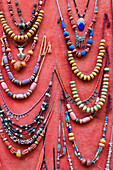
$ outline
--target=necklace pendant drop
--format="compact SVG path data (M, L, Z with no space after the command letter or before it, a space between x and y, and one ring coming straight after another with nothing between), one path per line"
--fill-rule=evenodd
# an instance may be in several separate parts
M24 55L23 50L25 48L21 47L18 47L19 53L18 55L17 53L17 58L22 61L25 57L25 53Z
M77 24L79 31L83 31L85 26L85 22L83 18L81 17L80 17L77 22Z

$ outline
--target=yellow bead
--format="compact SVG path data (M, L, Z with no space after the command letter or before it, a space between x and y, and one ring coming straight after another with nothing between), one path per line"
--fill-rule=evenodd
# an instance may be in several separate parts
M4 15L3 11L0 11L0 15Z
M40 15L43 19L43 14L41 13L39 13L39 17Z
M105 43L100 43L100 46L105 46Z
M77 105L79 105L83 102L79 101L78 100Z
M21 150L19 148L16 153L16 157L19 158L21 158Z
M100 52L99 55L100 56L104 56L104 53Z
M24 39L28 40L28 36L26 35L24 35Z
M77 76L80 76L81 74L81 72L79 72L78 71Z
M40 23L41 23L41 20L39 19L35 20Z
M91 77L89 76L87 76L87 80L90 81L91 79Z
M72 54L72 51L68 51L68 54Z
M105 43L105 40L103 39L99 42L104 43Z
M78 96L75 100L76 102L80 101L80 98Z
M7 33L10 35L14 32L12 30Z
M69 137L70 142L71 141L75 139L75 137Z
M94 72L99 73L99 70L95 68L94 71Z
M42 20L42 15L41 17L39 14L38 19Z
M74 71L75 74L79 72L79 70L77 69L75 70Z
M92 74L95 76L98 74L93 71Z
M31 51L28 51L28 54L33 55L33 51L29 50Z
M73 137L74 135L74 133L69 133L68 135L69 137Z
M83 80L86 80L87 78L86 74L85 76L84 74Z
M104 50L104 48L105 47L101 46L100 45L99 50Z
M104 147L105 147L105 144L101 143L99 143L99 146Z
M97 59L97 63L102 63L103 62L102 59Z
M34 31L30 29L29 31L33 36L34 32Z
M71 61L69 60L73 60L75 59L71 56L69 56L68 60Z
M38 37L34 37L34 40L38 41Z
M13 39L16 41L17 39L17 35L15 35Z
M98 103L97 106L100 110L101 108L101 107Z
M70 64L74 63L74 60L72 60L71 59Z
M15 34L13 32L13 35L12 33L10 37L13 38L14 38Z
M99 56L98 55L97 59L101 59L101 61L103 57Z
M4 132L3 131L3 129L0 129L0 133Z
M102 139L100 139L100 142L104 144L106 143L106 140Z
M3 141L7 141L7 140L6 136L4 139L3 137Z
M82 110L85 111L86 111L87 107L85 105Z
M36 32L36 28L32 27L31 29Z
M32 36L30 32L28 32L27 35L29 37L31 37Z
M73 84L74 83L75 85L75 81L70 81L70 84Z
M24 35L20 35L22 36L20 37L23 42L24 39Z
M35 141L35 143L37 146L39 142L37 141Z
M18 42L19 41L20 41L21 36L19 34L17 37Z
M81 79L83 79L84 75L82 74L78 77Z
M33 26L34 27L37 29L38 29L38 27L35 23Z
M103 65L100 63L98 63L95 65L101 67Z
M44 12L45 11L41 10L38 12L44 14Z
M12 49L8 48L7 47L6 52L11 52L11 50Z
M73 62L72 67L77 65L78 64L74 63Z

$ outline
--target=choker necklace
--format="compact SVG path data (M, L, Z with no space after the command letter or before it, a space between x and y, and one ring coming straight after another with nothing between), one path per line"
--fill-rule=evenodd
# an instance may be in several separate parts
M17 11L21 21L21 23L18 23L15 19L15 17L13 11L13 7L11 3L11 0L7 0L8 6L9 11L12 18L12 20L15 25L15 26L19 27L20 31L20 35L24 34L24 30L30 28L32 25L32 23L28 22L26 24L21 14L21 11L18 5L19 5L17 0L16 2L15 0L15 4L17 8ZM32 15L30 19L31 21L35 16L35 12L37 4L36 5L36 0L35 0L33 4L34 7L32 11Z

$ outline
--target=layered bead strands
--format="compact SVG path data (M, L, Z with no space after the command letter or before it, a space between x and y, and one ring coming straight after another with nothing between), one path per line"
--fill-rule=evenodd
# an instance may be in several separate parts
M83 111L89 114L89 116L87 116L81 119L77 118L77 116L76 116L67 100L65 93L65 92L59 78L57 73L55 69L55 71L56 75L62 90L64 97L66 101L66 106L71 119L76 123L81 124L79 125L84 124L90 122L95 116L96 114L95 113L99 111L97 110L100 110L104 104L106 100L108 88L109 80L109 73L108 75L109 69L107 68L104 69L105 72L103 78L103 87L102 87L100 96L97 97L96 103L93 107L89 107L87 106L83 103L82 102L79 97L78 92L76 95L77 90L76 88L75 81L71 81L70 84L71 82L71 88L73 93L72 93L74 97L73 97L77 106Z
M3 89L6 93L7 95L13 99L18 99L19 100L26 99L33 93L37 86L39 75L38 73L37 76L36 76L34 81L31 85L29 90L25 93L17 94L15 94L9 90L9 89L6 82L4 80L1 70L0 71L0 82ZM53 78L54 72L53 70L51 81L52 79L51 83L51 87L52 85Z
M46 50L45 47L46 49L46 37L44 34L41 46L39 56L38 54L37 62L34 68L33 73L30 78L20 81L14 78L14 77L10 69L10 68L7 56L5 52L5 48L4 45L2 46L3 58L3 64L7 73L8 77L9 77L10 81L18 86L24 86L32 83L37 75L41 69L42 66L45 59L45 56L47 55L48 49L48 45ZM43 57L42 61L41 58L41 57ZM43 47L43 52L42 50ZM41 65L40 63L41 61Z
M60 8L58 1L59 0L56 0L57 2L58 7L60 15L61 21L61 25L64 32L63 33L64 36L66 41L67 46L69 50L69 51L73 51L74 56L78 57L82 57L86 55L89 51L91 46L93 43L92 37L93 37L94 32L93 28L94 24L96 21L96 14L98 13L97 8L97 0L96 1L94 16L93 20L90 26L89 28L88 26L88 31L86 32L84 36L80 37L77 33L76 26L72 16L70 5L68 3L68 9L71 22L72 23L74 24L72 26L75 31L76 35L76 43L75 41L76 46L80 48L83 47L84 47L85 43L86 34L89 32L90 38L87 42L87 46L85 50L83 50L80 52L78 52L74 45L72 43L70 39L69 33L66 31L66 27L64 21L64 20L61 13Z
M23 145L25 144L29 144L33 142L37 138L40 131L40 128L38 132L36 132L37 128L42 122L43 120L45 121L42 123L44 124L40 127L43 128L44 128L49 115L51 111L53 112L52 110L54 102L54 100L49 111L48 115L45 120L44 119L44 117L45 114L47 110L47 106L46 109L42 111L41 108L38 114L36 116L33 122L29 124L25 125L19 125L15 123L9 118L7 117L5 112L3 111L5 110L1 110L1 120L4 128L9 137L13 140L13 142ZM43 103L42 106L43 108ZM28 139L29 137L29 141ZM30 137L31 136L33 137Z
M87 104L87 105L93 101L91 100L94 100L98 95L99 97L99 94L100 90L98 90L100 79L101 81L102 75L103 70L101 70L101 73L100 73L97 81L94 89L91 95L86 99L82 101L82 103ZM76 107L76 103L73 97L69 92L65 85L64 81L60 73L60 70L57 63L56 62L56 67L58 74L59 77L63 87L65 91L67 100L72 104L73 102ZM72 77L71 71L70 73L70 77Z
M21 10L20 10L18 1L15 1L15 4L17 8L17 11L21 21L21 23L17 23L17 20L16 22L15 17L13 11L13 7L11 3L11 0L7 0L8 6L9 11L12 18L12 20L15 25L15 26L19 27L20 31L20 35L23 34L24 34L24 30L30 27L29 26L29 25L27 27L27 23L29 24L29 22L27 22L26 24L21 14ZM32 15L30 19L30 20L35 17L35 12L37 4L36 5L36 0L35 0L33 4L34 7L32 11ZM31 22L30 26L33 24Z
M35 149L36 149L39 143L42 139L43 138L47 127L50 119L53 113L53 109L52 111L48 111L50 112L48 113L45 120L41 126L35 134L31 139L23 140L22 141L18 138L23 138L25 137L25 134L24 137L22 136L24 135L18 135L19 132L21 133L23 131L23 133L26 128L27 130L27 125L19 126L24 128L24 130L20 130L20 129L16 128L15 130L17 130L18 129L18 133L16 133L14 134L18 136L17 140L19 143L19 141L23 142L18 144L30 144L30 146L22 151L19 149L16 150L10 143L5 135L5 134L2 128L0 130L0 135L3 140L5 144L8 148L10 152L11 153L17 157L17 158L21 158L21 157L26 155ZM31 129L30 134L31 136L32 134L35 130L32 129L31 126L28 127ZM36 122L38 123L39 118L40 119L39 117L41 116L38 116L38 118ZM3 116L1 116L1 120L3 121ZM5 120L7 123L9 119L5 119ZM9 133L7 129L8 134L10 134L10 131ZM3 113L4 111L2 110L1 112ZM13 138L11 137L10 137L11 139ZM11 121L10 122L11 124ZM14 139L15 141L15 138Z
M43 0L39 0L38 3L37 5L35 0L33 4L34 7L32 13L32 15L29 21L25 23L25 21L23 25L23 23L17 23L17 21L15 19L13 12L12 3L11 5L11 0L7 0L9 11L11 15L13 23L16 24L14 25L18 27L22 30L25 29L29 29L33 24L37 17L37 15L41 9L41 8L43 4ZM20 17L22 22L23 22L23 18L21 18L21 11L17 6L17 11ZM15 2L15 3L18 7L18 2L16 1ZM3 10L4 12L3 6L2 4L2 12ZM0 2L2 3L2 1Z
M96 0L95 4L94 15L91 23L88 28L88 29L84 34L83 36L79 36L78 33L77 29L76 28L78 25L78 30L81 31L83 31L85 26L85 22L83 18L84 14L82 17L81 14L77 22L77 25L76 25L74 20L73 17L70 6L69 1L68 4L68 13L69 17L72 27L72 29L74 29L76 37L75 44L75 46L79 48L83 48L85 47L85 43L86 35L89 34L90 38L87 42L86 48L85 51L88 52L90 48L93 43L93 40L92 40L94 33L94 27L93 29L95 22L96 24L97 15L98 13L97 8L98 10L97 5L97 0ZM80 53L79 51L78 57L83 56L83 51L81 51Z
M89 166L90 166L96 163L97 161L100 157L100 155L102 151L105 146L106 140L105 140L107 128L108 120L108 114L105 115L105 119L104 123L103 130L102 138L100 140L98 146L99 144L99 146L94 158L92 160L88 159L87 160L81 156L81 153L80 153L77 145L76 144L74 134L72 131L72 129L69 116L68 111L64 112L66 113L66 124L69 134L68 133L69 139L72 144L73 149L76 156L80 161L82 165Z
M37 12L36 21L35 22L29 31L24 35L17 35L10 29L9 25L8 25L3 12L1 10L0 13L0 17L2 26L6 34L7 33L9 36L10 37L15 41L18 42L25 42L25 40L27 40L31 38L39 28L40 25L42 21L44 12L43 10L40 10L38 14Z
M94 69L91 74L87 75L84 74L78 69L77 64L74 59L74 55L72 51L68 51L68 60L71 66L71 68L74 73L75 74L76 74L78 78L83 80L85 81L89 81L95 78L100 71L102 67L104 58L105 58L105 41L103 38L100 42L99 51L99 55L98 53L96 65Z

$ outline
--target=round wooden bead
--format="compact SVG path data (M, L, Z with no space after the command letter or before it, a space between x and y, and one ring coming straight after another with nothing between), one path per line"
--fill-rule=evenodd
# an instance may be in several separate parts
M14 64L14 69L17 71L19 71L21 67L21 63L22 62L18 61Z
M87 161L84 157L81 162L84 166L85 165Z

